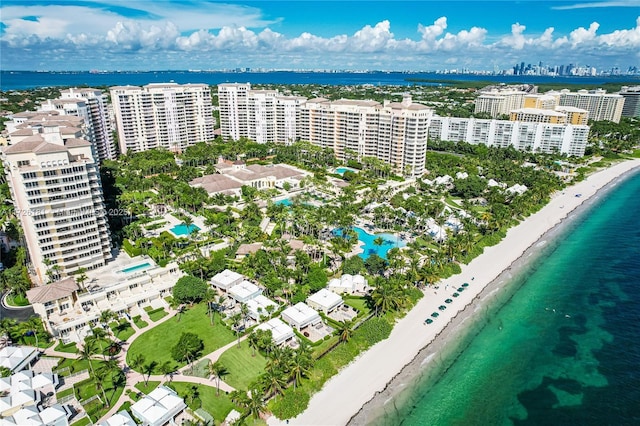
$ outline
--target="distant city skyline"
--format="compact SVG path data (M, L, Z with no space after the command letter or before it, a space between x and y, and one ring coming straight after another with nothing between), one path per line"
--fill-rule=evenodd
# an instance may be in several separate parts
M413 71L442 70L507 70L522 62L549 65L572 64L576 67L593 67L601 71L617 68L623 71L640 65L640 0L574 1L346 1L195 1L189 0L135 1L4 0L0 8L0 61L4 70L92 70L232 69L239 68L266 69L323 69Z

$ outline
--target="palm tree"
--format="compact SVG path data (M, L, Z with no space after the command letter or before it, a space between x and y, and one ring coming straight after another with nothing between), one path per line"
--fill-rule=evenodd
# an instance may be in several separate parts
M157 361L151 361L151 362L142 366L143 377L145 374L147 375L145 381L145 386L147 386L151 375L157 366L158 365Z
M107 333L110 334L109 322L117 317L117 314L112 311L108 309L106 310L101 312L99 319L99 323L100 322Z
M249 345L252 349L252 356L255 357L256 355L256 351L258 344L258 339L259 341L258 335L254 332L253 331L248 335L247 340Z
M130 366L135 370L141 370L145 361L145 358L143 354L135 354L131 359Z
M91 329L92 334L91 336L87 336L85 340L90 340L98 344L100 348L100 352L106 357L104 349L102 345L103 338L104 339L107 335L107 333L105 329L97 327L95 327Z
M290 359L288 367L289 367L289 374L294 383L294 391L297 385L302 378L302 377L306 376L310 369L311 365L311 358L309 353L306 349L301 346L295 353L293 357Z
M103 402L108 408L110 405L109 401L106 395L106 391L105 389L104 382L108 373L104 370L100 369L93 373L93 380L95 385L97 389L101 390L103 397Z
M87 360L89 364L92 374L95 374L92 364L91 360L92 356L96 354L95 341L85 339L85 342L82 348L79 352L79 358L82 360Z
M345 321L340 323L339 327L337 328L337 332L339 337L339 341L344 343L348 342L351 337L352 337L353 331L353 322L351 321Z
M35 345L37 349L39 345L38 336L39 331L42 327L42 322L39 316L32 316L27 320L18 324L18 329L20 333L24 336L28 336L33 335L35 338Z
M173 375L172 373L175 371L175 368L171 361L166 361L162 364L161 364L159 368L165 378L168 374L170 378L170 382L172 381Z
M240 333L239 326L242 320L242 315L239 313L235 313L237 314L232 315L230 319L231 322L233 327L236 332L238 346L240 343Z
M229 374L229 372L223 364L219 361L212 363L211 360L207 366L208 374L213 377L216 381L217 395L219 395L220 387L220 379L225 376Z
M260 384L264 386L264 390L267 395L277 396L278 394L282 394L287 384L286 379L284 373L280 369L274 368L269 368L271 369L266 369L264 374L260 378Z
M256 420L260 418L260 416L266 412L266 408L264 394L263 390L256 386L249 390L250 394L246 396L246 399L241 400L241 407L245 409L242 415L241 414L241 419L244 419L250 416Z

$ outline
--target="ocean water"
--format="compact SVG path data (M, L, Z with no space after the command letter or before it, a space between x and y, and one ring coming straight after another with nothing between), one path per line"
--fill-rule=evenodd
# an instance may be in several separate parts
M221 83L248 82L255 84L313 84L336 85L358 85L369 84L377 86L386 85L408 86L413 85L439 85L439 83L413 82L408 79L424 79L474 81L490 81L502 83L526 83L535 84L551 82L573 84L601 84L607 82L627 82L631 85L640 83L640 76L560 77L536 76L496 76L425 73L375 72L358 73L350 72L224 72L204 71L200 72L184 71L109 72L91 72L85 71L63 72L8 71L3 69L0 73L0 91L20 90L38 87L50 87L136 85L140 86L155 83L175 82L180 84L197 83L216 85Z
M429 360L402 392L386 402L383 414L370 424L386 425L640 425L640 235L640 173L619 184L573 220L560 235L548 241L531 262L509 281L501 295L476 313L473 326Z

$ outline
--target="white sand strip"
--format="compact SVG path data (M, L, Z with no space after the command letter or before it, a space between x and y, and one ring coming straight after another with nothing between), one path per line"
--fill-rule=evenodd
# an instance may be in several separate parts
M321 391L312 396L309 406L302 414L287 423L294 425L345 425L358 410L378 392L383 390L396 374L415 357L417 353L438 335L453 317L476 297L485 286L496 278L516 260L547 231L557 225L573 210L595 194L600 189L624 173L640 165L640 159L620 163L608 169L598 172L554 197L549 204L517 226L509 230L506 236L499 245L486 248L483 253L468 265L462 265L462 273L441 282L437 291L427 290L423 299L401 320L395 326L389 338L375 345L347 366L327 382ZM471 283L442 313L437 309L463 282ZM439 316L431 325L425 325L424 321L433 312L439 312ZM267 422L272 425L285 423L272 416Z

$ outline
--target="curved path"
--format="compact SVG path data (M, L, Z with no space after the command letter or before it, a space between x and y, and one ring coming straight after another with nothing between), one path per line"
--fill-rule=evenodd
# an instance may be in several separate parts
M97 423L102 422L114 415L124 402L127 401L134 403L127 394L127 389L136 393L140 391L135 386L135 384L146 381L158 381L162 384L170 381L193 383L214 387L219 386L220 391L229 392L236 390L222 380L212 380L212 378L206 378L191 376L185 374L191 367L188 365L181 368L175 373L170 375L151 375L148 377L127 367L126 361L127 351L130 345L137 337L177 315L177 311L167 307L168 315L155 322L149 320L150 326L143 329L138 328L133 321L129 321L135 331L134 334L127 339L122 346L122 350L113 358L118 361L118 365L125 371L126 377L126 384L124 390L118 400L113 403L110 410L103 416L99 419ZM222 354L230 348L238 344L238 340L234 340L228 344L202 357L194 362L195 364L207 359L213 362L217 361ZM56 351L54 345L44 350L46 355L64 358L78 358L79 354ZM240 338L240 341L246 340L246 335ZM95 359L101 359L98 355Z
M10 306L6 304L5 300L9 293L3 293L0 297L0 319L10 318L19 321L24 321L28 320L31 316L36 315L31 305L26 306L22 307L18 307Z

